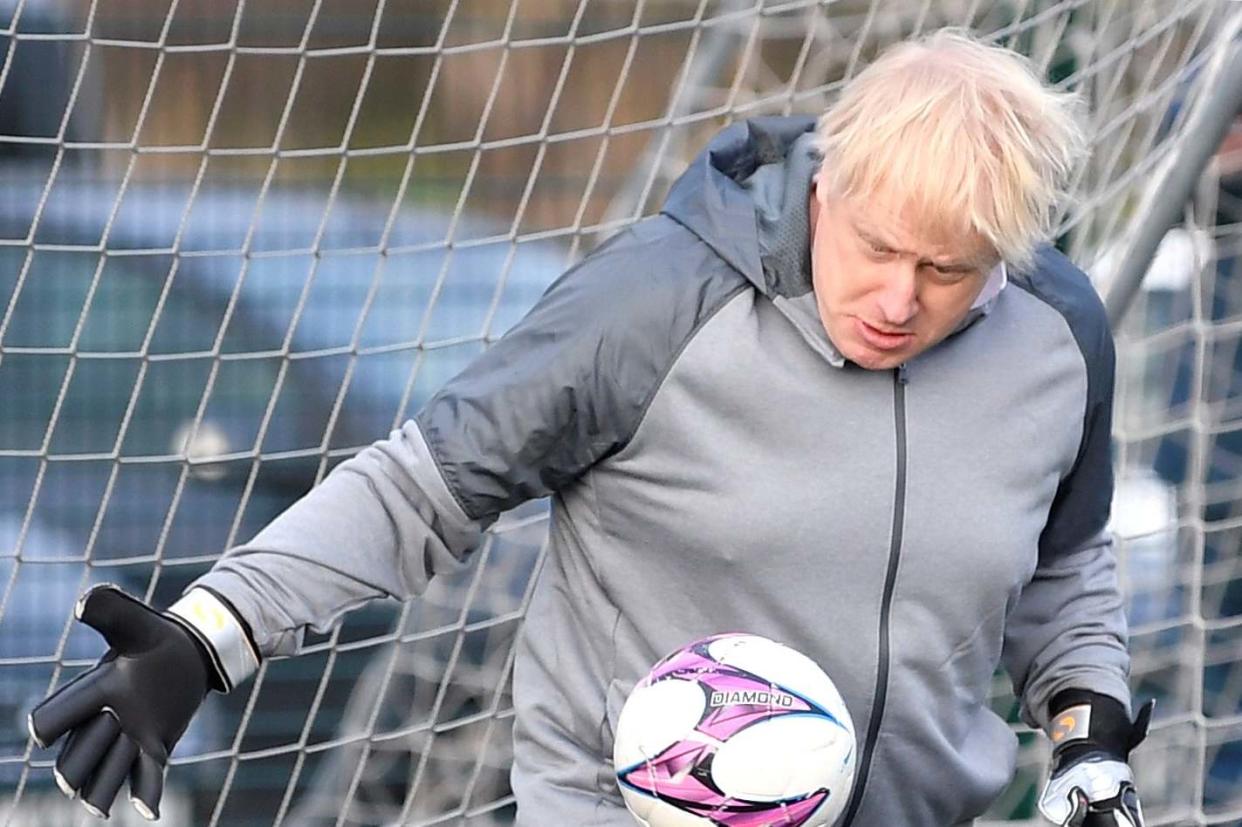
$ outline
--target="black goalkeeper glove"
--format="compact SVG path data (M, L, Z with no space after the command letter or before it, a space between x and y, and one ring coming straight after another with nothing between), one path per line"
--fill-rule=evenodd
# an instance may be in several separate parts
M1154 704L1151 700L1140 709L1134 721L1130 720L1123 705L1114 698L1086 690L1070 689L1058 693L1051 702L1053 753L1052 772L1039 801L1039 809L1048 820L1061 827L1145 827L1132 772L1127 762L1129 754L1146 736Z
M130 782L130 801L145 818L157 819L168 757L210 689L227 692L237 678L243 677L259 663L243 621L216 595L197 588L163 614L108 584L89 590L74 607L77 619L102 633L110 648L95 666L52 694L31 712L28 722L31 737L43 748L69 732L53 771L60 788L71 797L80 796L86 809L105 819L126 777ZM234 645L238 632L246 633L249 653ZM245 655L253 655L253 664L245 662Z

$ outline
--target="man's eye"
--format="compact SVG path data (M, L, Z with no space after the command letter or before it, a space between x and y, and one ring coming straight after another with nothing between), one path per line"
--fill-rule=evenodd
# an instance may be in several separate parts
M893 252L892 249L878 242L868 241L868 245L873 252L879 254L888 254Z
M972 270L959 268L942 269L933 265L929 265L930 268L937 280L943 283L955 283L961 281L971 274Z

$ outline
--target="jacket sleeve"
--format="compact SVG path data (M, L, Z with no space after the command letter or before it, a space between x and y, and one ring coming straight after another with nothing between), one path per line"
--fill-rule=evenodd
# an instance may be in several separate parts
M376 597L408 598L420 594L435 573L456 567L480 541L482 532L503 510L559 490L629 439L673 353L724 289L721 279L668 278L665 269L636 265L634 256L686 256L686 242L644 222L621 234L557 280L526 317L434 396L410 422L332 471L324 481L246 543L229 551L195 584L225 599L248 626L261 655L290 654L297 650L303 626L325 631L348 610Z
M1024 588L1007 617L1003 658L1021 703L1022 717L1028 724L1048 729L1048 701L1063 688L1082 688L1114 697L1129 709L1127 627L1119 585L1113 539L1106 528L1112 499L1111 428L1115 355L1111 335L1094 292L1082 302L1086 309L1076 314L1063 309L1085 360L1088 380L1083 432L1076 461L1060 484L1039 542L1039 560L1032 579Z
M477 544L492 515L467 516L444 485L416 421L411 421L336 468L318 485L259 532L250 542L229 550L208 573L193 583L223 598L244 621L261 656L292 654L298 649L303 626L325 632L347 611L377 597L405 598L420 594L433 574L456 567ZM231 653L221 652L227 662Z

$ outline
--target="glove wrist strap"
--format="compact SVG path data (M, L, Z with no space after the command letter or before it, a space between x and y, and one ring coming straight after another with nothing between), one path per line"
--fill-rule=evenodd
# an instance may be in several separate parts
M1055 749L1059 749L1089 739L1091 730L1092 706L1088 703L1080 703L1066 708L1055 714L1050 723L1049 736Z
M257 670L261 659L245 624L228 603L209 590L199 587L190 590L167 610L167 615L187 629L202 645L211 663L217 690L226 693L242 682Z

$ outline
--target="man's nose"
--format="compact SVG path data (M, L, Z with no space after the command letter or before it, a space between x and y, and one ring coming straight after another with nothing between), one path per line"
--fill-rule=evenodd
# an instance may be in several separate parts
M899 261L887 269L879 295L879 308L882 315L882 321L889 325L900 326L907 324L919 312L918 295L915 265L911 262Z

